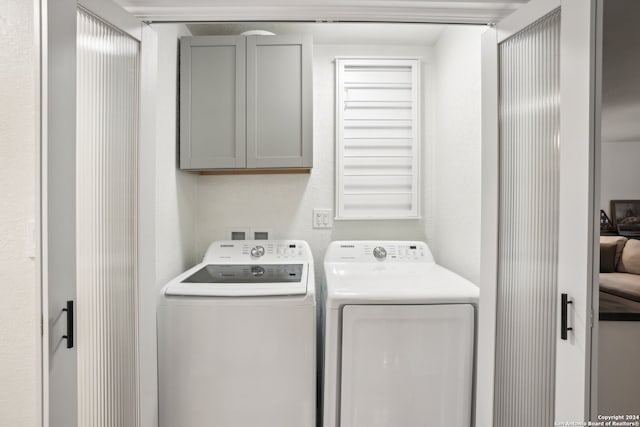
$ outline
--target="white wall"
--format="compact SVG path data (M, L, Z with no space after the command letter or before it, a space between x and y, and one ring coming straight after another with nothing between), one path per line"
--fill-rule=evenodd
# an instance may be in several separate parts
M436 83L436 131L428 168L431 172L428 181L432 187L429 192L432 197L427 206L427 233L430 237L429 242L437 262L478 284L480 275L480 220L481 198L481 66L480 35L486 29L478 27L447 27L435 45Z
M640 200L640 142L603 142L601 145L601 193L600 206L608 215L611 219L610 204L610 200L618 200L631 199Z
M178 52L179 36L190 34L184 25L164 24L147 28L143 34L143 90L142 109L143 123L141 145L141 169L140 246L141 254L140 301L141 423L143 427L157 427L157 389L156 306L161 287L169 280L189 267L194 258L195 224L195 195L197 176L177 169L177 104Z
M180 272L194 257L195 230L193 226L195 214L194 205L197 176L177 169L178 157L177 153L178 141L178 104L176 83L178 79L178 51L179 37L190 34L185 25L154 25L158 35L158 84L156 118L156 157L156 209L157 285L161 286Z
M0 211L0 426L14 427L36 425L38 411L36 366L37 344L36 321L38 317L36 269L35 261L27 256L26 248L28 221L33 221L35 216L36 176L35 143L35 63L34 18L33 1L8 0L0 3L0 88L0 197L2 201Z
M322 279L322 263L325 250L330 241L342 239L425 239L425 228L422 220L387 221L335 221L332 229L312 229L312 208L334 208L335 82L335 66L333 61L335 56L359 56L368 55L421 57L423 80L433 79L433 57L431 48L424 46L378 46L314 45L314 166L310 175L248 175L202 176L198 178L197 226L196 254L200 258L210 242L217 239L225 239L227 227L260 227L273 229L273 239L304 239L310 244L317 265L316 274L318 280ZM423 84L423 111L429 111L433 98Z

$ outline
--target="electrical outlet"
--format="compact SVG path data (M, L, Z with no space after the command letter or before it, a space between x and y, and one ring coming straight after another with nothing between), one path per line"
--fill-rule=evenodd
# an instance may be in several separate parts
M251 240L252 238L251 230L249 228L241 227L231 227L227 229L227 240Z
M312 220L313 228L332 228L333 219L332 216L332 209L327 209L313 208L313 218Z
M273 234L272 229L264 228L252 228L251 231L249 239L256 240L266 240L273 239Z

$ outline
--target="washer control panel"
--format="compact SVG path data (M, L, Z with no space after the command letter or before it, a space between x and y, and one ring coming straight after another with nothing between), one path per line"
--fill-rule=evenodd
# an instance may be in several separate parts
M417 241L344 241L340 242L333 242L328 248L325 260L331 262L348 261L355 262L433 262L433 258L430 250L426 243Z
M203 261L207 262L248 263L254 262L261 263L281 263L302 262L312 260L312 255L307 243L299 240L233 240L229 241L216 241L210 244Z

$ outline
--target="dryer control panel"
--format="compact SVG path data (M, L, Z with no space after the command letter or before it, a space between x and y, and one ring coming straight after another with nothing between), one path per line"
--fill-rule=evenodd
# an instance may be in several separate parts
M203 262L212 263L217 263L221 262L230 263L280 263L307 262L313 259L309 246L306 242L298 240L231 240L229 241L214 241L209 247L205 255Z
M343 261L356 262L391 262L395 263L402 262L423 262L430 263L435 262L428 246L425 242L415 241L341 241L339 242L333 242L328 249L325 258L325 262L339 262Z

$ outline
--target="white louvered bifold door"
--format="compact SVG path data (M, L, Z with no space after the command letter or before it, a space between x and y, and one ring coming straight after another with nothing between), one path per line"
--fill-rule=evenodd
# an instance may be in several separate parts
M85 11L78 9L77 22L77 258L78 426L139 426L138 333L137 309L138 281L137 254L138 142L139 42Z
M420 126L419 119L420 84L419 59L354 59L338 58L336 62L336 91L337 95L336 132L336 219L404 219L419 218L419 168L420 164L419 145Z
M559 135L560 101L559 72L560 14L557 10L499 44L500 93L499 98L499 156L499 232L495 377L495 426L503 427L524 426L552 426L554 421L554 399L557 271L558 266L559 164Z

